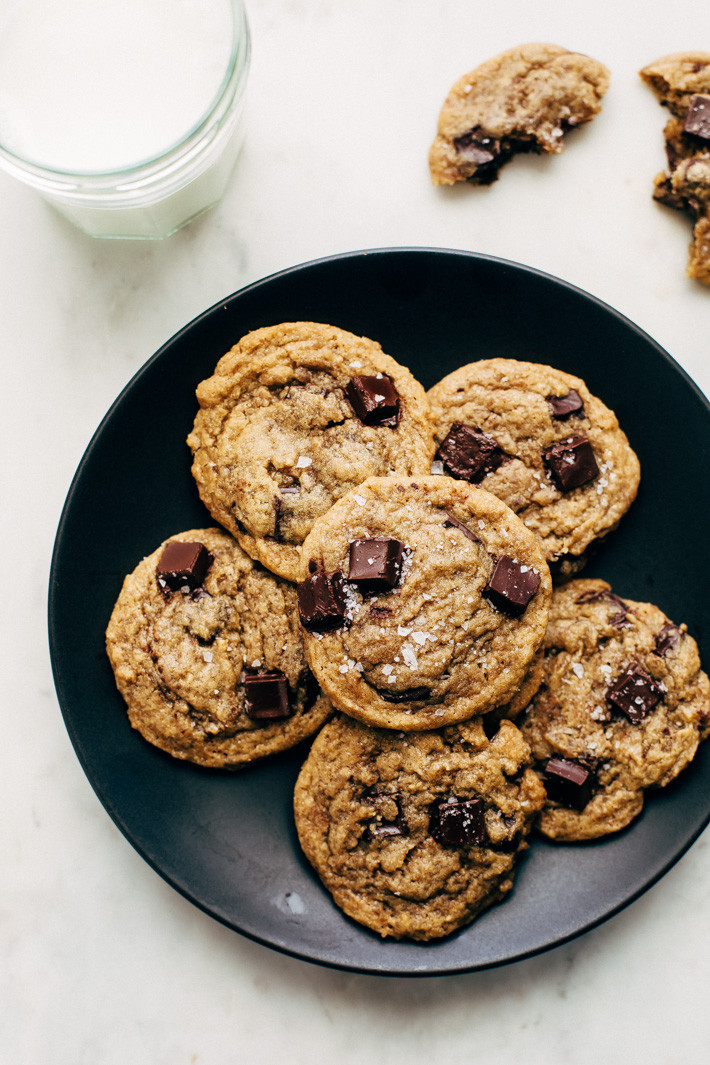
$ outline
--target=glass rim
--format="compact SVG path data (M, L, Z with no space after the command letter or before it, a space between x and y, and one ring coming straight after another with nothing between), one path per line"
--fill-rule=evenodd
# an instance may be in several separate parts
M188 157L192 157L214 138L229 111L232 101L243 86L249 64L251 48L249 28L243 0L229 0L233 18L233 32L232 47L224 75L208 107L182 136L157 153L121 167L94 170L54 167L22 155L6 147L0 138L0 165L24 177L31 177L39 187L60 192L77 193L126 188L134 181L137 187L149 183L166 172L171 172Z

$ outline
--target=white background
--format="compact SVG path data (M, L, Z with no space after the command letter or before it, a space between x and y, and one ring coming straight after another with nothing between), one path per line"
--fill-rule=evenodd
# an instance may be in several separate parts
M218 925L169 888L132 849L100 806L71 748L54 694L46 638L46 593L50 555L61 507L76 465L107 407L145 359L193 316L242 286L289 265L332 253L379 246L424 245L477 250L530 264L590 291L637 322L710 391L710 290L684 277L690 224L651 200L652 176L663 167L663 112L636 71L667 52L710 47L710 14L691 0L620 0L589 5L573 0L250 0L253 53L246 148L224 201L214 212L162 244L95 242L72 228L30 191L0 174L0 357L2 361L2 746L0 840L0 1059L13 1065L178 1065L345 1063L526 1063L701 1065L710 1045L710 851L707 833L663 880L623 913L583 938L531 960L480 974L411 980L349 975L283 957ZM433 189L425 160L441 104L453 80L491 56L520 42L551 41L600 59L613 71L601 116L569 139L562 157L515 159L491 189Z

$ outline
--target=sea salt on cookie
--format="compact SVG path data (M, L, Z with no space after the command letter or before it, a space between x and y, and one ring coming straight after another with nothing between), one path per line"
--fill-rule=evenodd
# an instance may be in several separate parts
M532 43L511 49L487 61L454 84L440 112L437 136L430 149L429 164L433 183L450 185L465 180L478 185L488 185L497 179L500 169L513 155L524 152L561 153L565 132L590 120L601 110L601 100L609 86L609 70L595 60L555 45Z
M479 719L438 731L407 734L368 728L344 716L328 723L317 737L297 781L294 799L296 826L301 847L336 903L348 916L385 937L426 941L442 937L470 923L482 910L505 897L512 888L516 866L535 816L544 802L545 790L530 767L530 751L517 728L507 720L489 740Z
M457 722L498 707L514 699L544 637L552 582L538 538L497 498L464 482L436 476L372 478L349 493L315 524L304 544L298 593L307 659L321 687L338 708L369 725L406 730L425 730Z
M526 526L540 538L555 576L569 576L584 564L584 551L614 528L636 497L640 476L639 462L613 412L591 393L581 379L548 366L510 359L496 358L468 364L451 373L428 392L435 427L436 459L443 473L477 484L496 495L517 513Z
M219 361L213 376L199 385L197 392L200 407L188 442L194 454L192 471L201 497L213 517L233 534L245 551L278 575L296 580L302 544L314 521L326 512L337 499L371 475L428 473L433 447L431 422L424 390L407 369L385 354L377 343L328 325L298 321L265 328L250 333Z
M657 606L619 598L602 580L574 580L554 592L545 642L544 681L519 725L530 746L549 797L539 821L540 831L553 840L568 841L591 839L621 830L641 813L646 789L666 786L688 765L710 728L710 683L700 664L697 645L683 625L675 626Z
M107 649L118 688L127 703L130 722L149 742L175 757L209 767L232 768L289 748L316 731L333 711L307 668L298 624L295 587L257 567L230 536L216 529L196 529L176 535L143 560L125 580L107 628Z

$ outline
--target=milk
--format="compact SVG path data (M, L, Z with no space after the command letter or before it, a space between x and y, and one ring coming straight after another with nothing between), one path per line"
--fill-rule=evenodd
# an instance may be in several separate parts
M229 0L27 0L12 7L9 20L0 37L0 141L9 150L45 166L74 172L116 170L156 156L174 144L207 113L219 90L228 67L232 43L232 15Z
M166 220L155 218L156 202L169 199L182 215L192 216L219 197L235 157L237 114L225 114L225 108L240 111L249 52L248 31L240 3L226 0L4 0L9 6L0 18L0 150L7 169L16 164L26 172L20 174L81 225L77 210L112 210L114 217L83 227L107 235L164 235ZM149 201L154 216L148 233L131 233L137 224L124 213L139 204ZM157 180L154 161L167 154L171 177ZM190 196L184 193L210 166L216 173ZM142 192L130 204L130 189L132 180ZM193 157L188 173L179 153ZM235 78L235 54L242 69L243 77ZM152 178L141 185L146 162ZM94 179L102 175L99 203ZM172 228L187 219L166 218ZM216 104L223 109L214 117L205 125ZM102 179L113 172L115 182ZM188 138L187 148L175 148ZM120 232L112 233L121 218ZM91 204L85 200L91 187Z

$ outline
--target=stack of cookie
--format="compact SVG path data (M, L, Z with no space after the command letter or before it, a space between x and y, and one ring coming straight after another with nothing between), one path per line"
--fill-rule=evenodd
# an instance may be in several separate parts
M300 322L259 329L243 338L198 388L199 410L189 440L199 495L220 527L173 535L127 577L107 630L107 648L132 723L147 740L171 754L207 766L233 769L315 735L295 788L295 816L300 844L337 904L351 917L384 936L428 941L459 929L511 889L516 863L534 826L555 840L585 839L618 830L640 813L645 787L666 784L689 762L710 724L710 688L691 637L653 606L621 600L603 581L574 580L589 549L615 527L636 496L640 466L614 415L579 379L560 371L507 358L465 365L426 393L410 373L373 342L331 326Z

